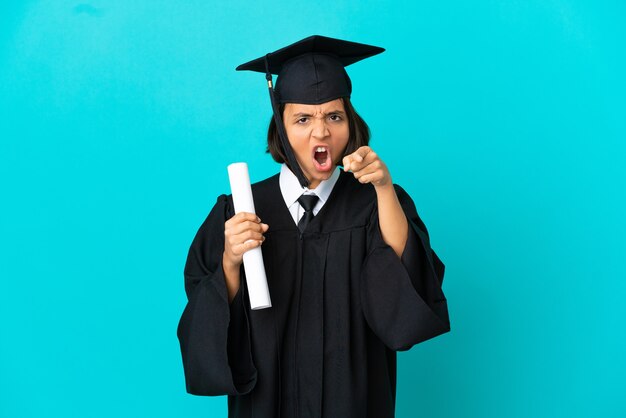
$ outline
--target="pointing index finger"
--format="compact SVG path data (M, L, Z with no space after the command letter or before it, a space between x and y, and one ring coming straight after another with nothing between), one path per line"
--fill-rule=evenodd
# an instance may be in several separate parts
M349 170L353 172L357 171L363 168L365 164L364 165L365 158L372 150L367 146L362 146L347 157L348 161ZM346 167L346 172L348 169Z
M364 160L366 156L370 153L371 149L370 147L366 146L362 146L355 151L353 155L355 155L355 158L357 158L359 162Z

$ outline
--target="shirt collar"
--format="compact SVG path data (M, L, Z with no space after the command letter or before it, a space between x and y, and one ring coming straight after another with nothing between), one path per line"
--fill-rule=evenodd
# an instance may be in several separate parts
M279 183L282 195L287 206L290 207L303 193L317 195L322 202L325 203L329 197L336 182L340 174L339 167L336 167L332 175L326 180L321 181L319 185L314 189L303 188L300 184L297 178L283 162L279 177Z

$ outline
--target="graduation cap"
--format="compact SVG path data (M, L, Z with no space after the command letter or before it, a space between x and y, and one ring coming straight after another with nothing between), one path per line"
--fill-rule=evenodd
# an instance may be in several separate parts
M385 51L384 48L316 35L313 35L262 57L237 66L236 71L247 70L265 73L276 126L289 166L303 187L308 187L309 183L298 164L288 140L279 109L279 104L287 103L310 104L319 104L345 97L350 97L352 86L344 67ZM275 88L272 84L272 74L278 75Z

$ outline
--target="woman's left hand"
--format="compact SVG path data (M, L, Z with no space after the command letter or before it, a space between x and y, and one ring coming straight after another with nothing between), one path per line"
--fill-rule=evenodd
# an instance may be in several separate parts
M391 177L387 166L371 148L367 146L362 146L353 153L344 157L343 160L344 171L351 171L359 182L364 183L372 183L376 188L391 185Z
M375 187L378 209L378 218L381 234L384 241L393 249L397 256L401 258L405 248L408 237L408 222L395 191L390 174L387 167L374 151L366 145L358 149L353 153L344 157L343 162L345 171L352 171L356 179L363 183L372 183Z

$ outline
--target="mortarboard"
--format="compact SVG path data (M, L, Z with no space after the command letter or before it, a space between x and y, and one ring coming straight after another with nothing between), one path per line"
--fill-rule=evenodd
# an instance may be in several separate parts
M288 103L311 104L319 104L345 97L350 97L352 86L344 67L374 55L384 52L384 48L337 39L314 35L261 57L238 66L236 70L247 70L265 73L277 130L290 168L298 178L301 185L306 188L309 184L300 167L290 146L279 109L279 104ZM272 74L278 74L275 90L272 85Z

